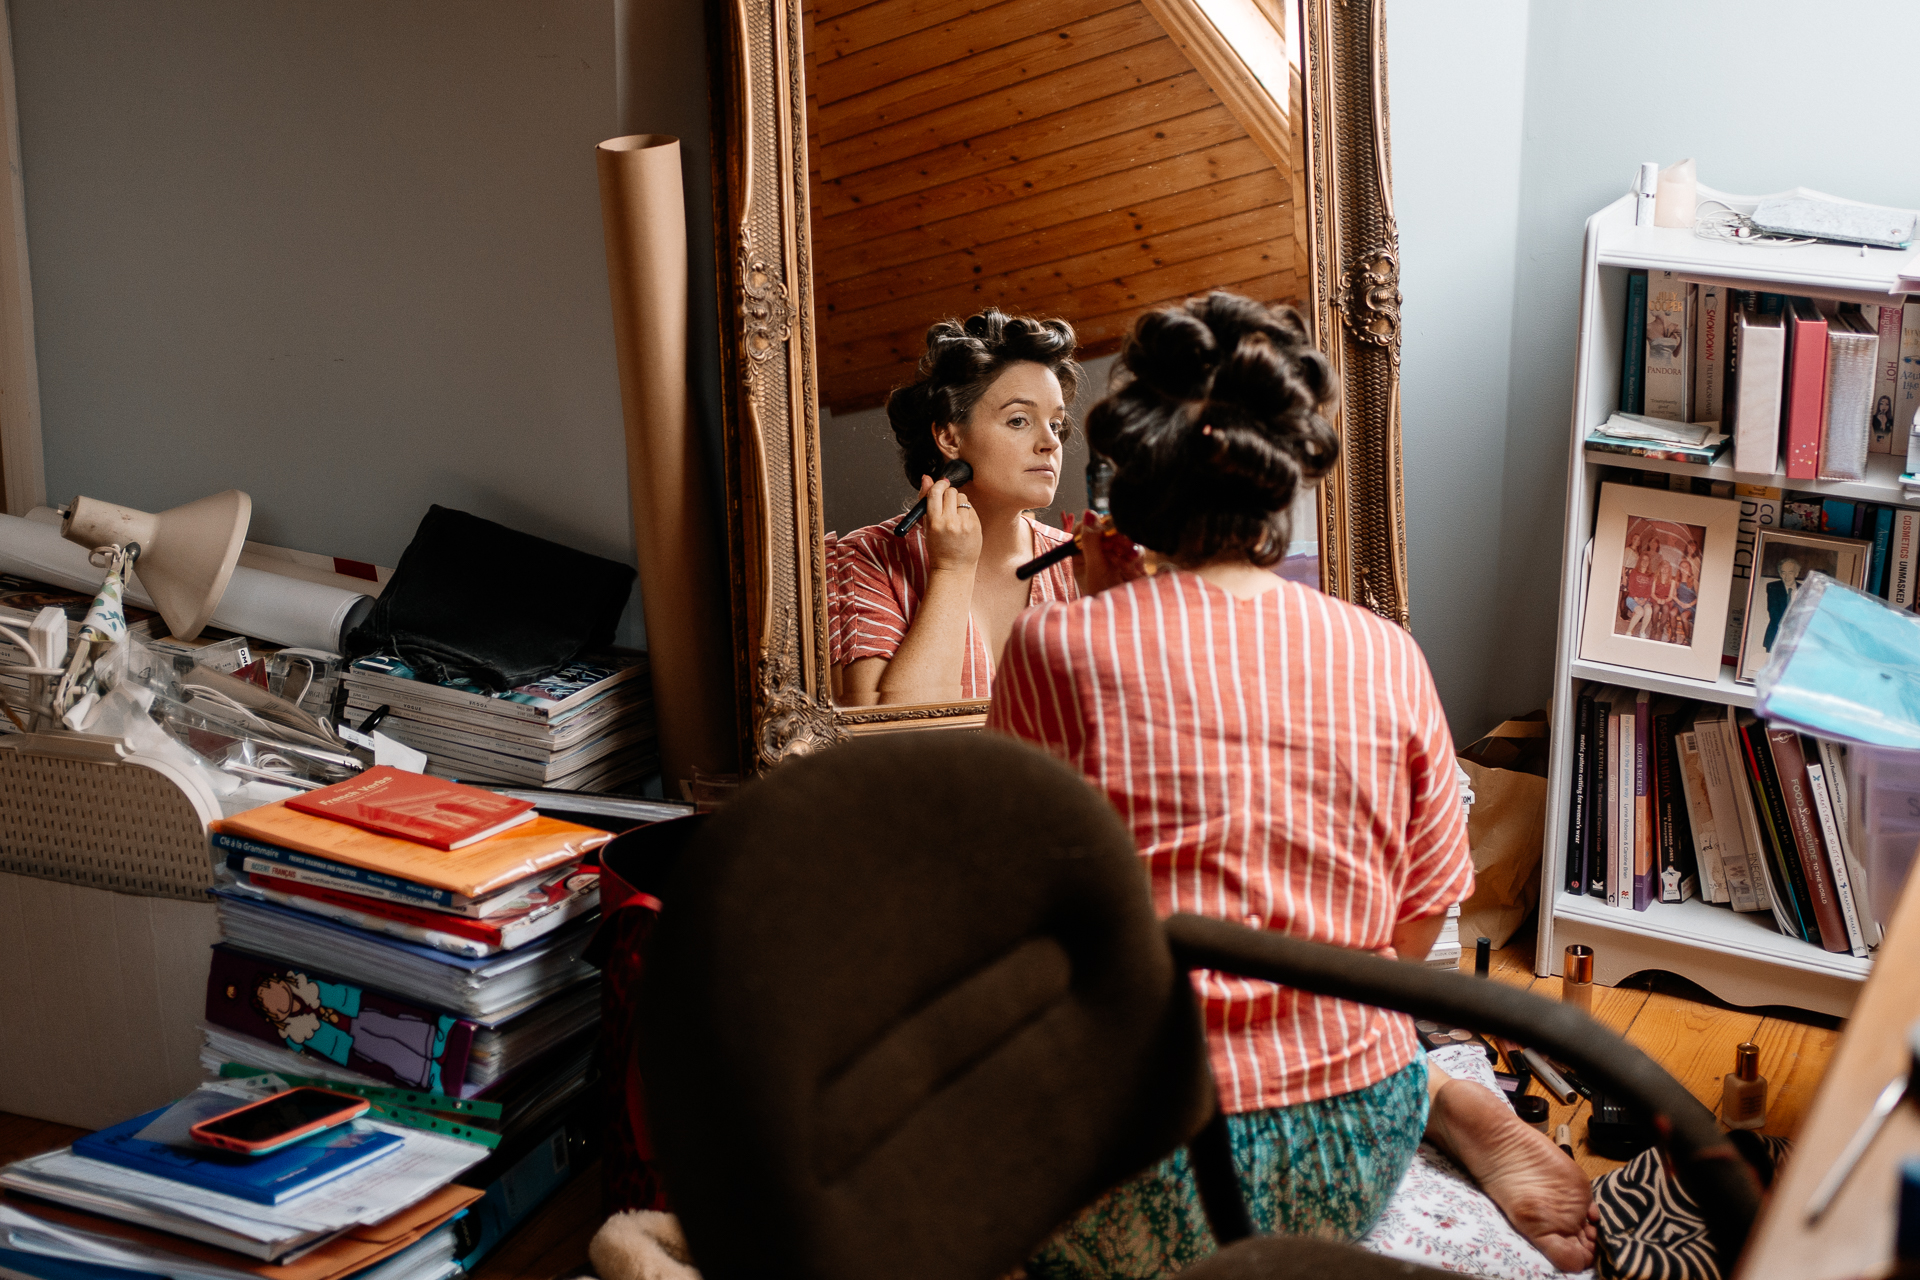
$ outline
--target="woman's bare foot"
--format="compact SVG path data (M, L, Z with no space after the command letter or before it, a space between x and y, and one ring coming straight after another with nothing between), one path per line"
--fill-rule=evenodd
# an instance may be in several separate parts
M1592 1205L1590 1179L1547 1136L1521 1122L1508 1103L1473 1081L1455 1080L1443 1084L1433 1095L1427 1135L1464 1166L1520 1232L1530 1240L1552 1264L1564 1271L1580 1271L1593 1264L1598 1210Z

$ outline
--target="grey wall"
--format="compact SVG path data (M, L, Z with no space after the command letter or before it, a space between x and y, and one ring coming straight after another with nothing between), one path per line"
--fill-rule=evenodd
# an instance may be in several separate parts
M1643 0L1459 0L1388 0L1395 197L1406 263L1403 406L1414 629L1433 667L1457 737L1472 738L1501 718L1544 704L1550 687L1583 220L1623 191L1638 163L1695 157L1702 183L1732 192L1759 193L1800 185L1874 203L1920 207L1920 170L1907 154L1901 99L1906 51L1920 38L1920 6L1893 0L1809 7L1789 0L1701 0L1684 6Z
M632 550L593 145L617 132L614 6L607 0L337 0L13 0L12 10L50 498L83 493L155 511L230 486L253 494L254 538L392 565L433 501L631 563ZM652 97L705 128L704 61L696 20L675 54L692 65L667 85L626 95L632 116ZM638 639L638 607L630 607L624 636ZM704 184L704 153L689 165Z

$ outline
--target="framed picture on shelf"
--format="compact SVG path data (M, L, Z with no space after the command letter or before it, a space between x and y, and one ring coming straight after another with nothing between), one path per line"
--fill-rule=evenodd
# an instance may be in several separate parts
M1872 545L1869 541L1801 531L1762 529L1756 539L1737 675L1739 682L1752 683L1768 661L1780 624L1795 593L1811 572L1822 572L1853 588L1864 590Z
M1601 485L1580 647L1581 658L1710 682L1718 680L1731 589L1740 508L1736 501L1665 490L1609 483Z

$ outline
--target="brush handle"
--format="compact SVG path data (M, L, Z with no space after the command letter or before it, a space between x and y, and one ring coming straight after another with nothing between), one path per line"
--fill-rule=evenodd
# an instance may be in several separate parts
M1081 554L1076 542L1069 541L1063 543L1023 564L1016 568L1016 577L1023 581L1030 579L1039 573L1075 555Z
M962 459L954 459L946 465L935 479L948 481L953 488L960 488L973 478L973 468ZM895 526L892 531L895 536L903 537L925 516L927 505L926 497L921 497Z

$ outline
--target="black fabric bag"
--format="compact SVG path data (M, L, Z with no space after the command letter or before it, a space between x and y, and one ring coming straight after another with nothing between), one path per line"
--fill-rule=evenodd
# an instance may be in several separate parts
M430 681L466 678L497 691L549 675L583 653L608 647L637 575L634 568L517 531L467 513L432 505L368 616L343 639L348 658L391 653Z

